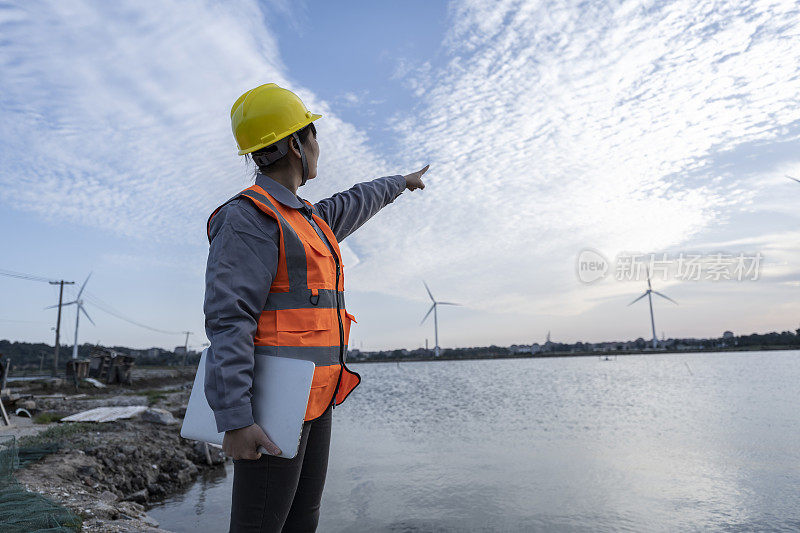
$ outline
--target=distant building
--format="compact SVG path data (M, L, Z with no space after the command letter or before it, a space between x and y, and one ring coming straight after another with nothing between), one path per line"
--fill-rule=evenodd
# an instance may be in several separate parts
M162 350L158 348L150 348L147 352L148 357L152 358L156 358L160 356Z
M734 335L733 332L729 331L725 331L722 336L723 339L733 339Z
M176 355L184 355L186 352L186 348L183 346L176 346L173 351Z
M546 339L546 341L542 347L540 351L544 352L548 352L553 351L553 347L554 343L551 340L551 335L550 331L548 331Z
M533 343L530 345L521 345L513 344L508 348L511 353L516 354L534 354L538 353L542 351L542 346L537 343Z
M676 349L679 350L698 350L703 349L703 346L701 346L697 344L685 344L682 342L678 342L676 345Z

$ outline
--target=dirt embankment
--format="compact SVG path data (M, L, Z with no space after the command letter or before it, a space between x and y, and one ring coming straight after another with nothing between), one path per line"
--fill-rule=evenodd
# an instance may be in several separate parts
M82 532L148 532L163 531L146 513L147 504L160 500L193 482L201 470L207 468L224 468L225 457L219 449L179 437L180 422L189 395L188 382L177 387L143 390L117 390L113 396L106 392L77 399L37 398L37 411L57 416L74 413L102 405L149 405L152 409L135 418L103 423L62 423L50 426L37 436L24 438L20 444L29 448L55 441L61 443L59 451L26 465L16 472L17 479L29 489L44 494L80 515L84 520Z

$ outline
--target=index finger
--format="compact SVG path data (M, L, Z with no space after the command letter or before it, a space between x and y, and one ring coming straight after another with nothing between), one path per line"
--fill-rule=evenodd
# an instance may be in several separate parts
M429 169L430 165L431 164L428 164L420 170L418 172L419 176L421 176Z

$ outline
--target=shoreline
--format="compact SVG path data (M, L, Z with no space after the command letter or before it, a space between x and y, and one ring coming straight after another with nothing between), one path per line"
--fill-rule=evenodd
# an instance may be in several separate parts
M532 354L528 353L508 354L500 354L481 356L461 356L441 355L437 358L432 356L424 357L389 357L378 359L374 358L366 359L358 359L348 358L347 364L401 362L457 361L486 360L521 359L542 359L572 357L594 357L640 355L658 355L673 354L730 352L735 353L769 351L795 351L800 350L800 346L793 347L776 346L774 347L739 347L706 349L702 348L679 350L626 350L583 352L553 352Z
M132 388L110 385L105 389L90 389L83 385L77 395L73 386L64 386L55 391L51 386L45 392L35 390L37 383L25 383L31 390L13 390L16 395L34 399L36 414L57 417L73 414L96 407L134 405L146 406L147 410L137 417L106 422L65 422L36 424L30 419L11 416L18 425L10 428L0 427L0 435L14 435L18 449L26 453L39 451L56 442L60 449L21 466L12 473L24 489L44 495L82 518L81 532L104 533L166 533L147 512L151 506L191 486L201 472L225 467L226 458L220 449L182 438L179 434L181 419L185 411L192 381L181 371L169 384L153 389L146 388L152 383L144 376Z

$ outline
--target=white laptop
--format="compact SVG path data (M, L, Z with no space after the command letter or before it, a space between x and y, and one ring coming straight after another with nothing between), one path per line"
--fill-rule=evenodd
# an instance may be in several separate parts
M291 458L296 456L299 444L314 371L314 362L275 356L256 355L254 364L253 391L251 402L255 421L283 453L278 457ZM217 431L213 412L206 398L204 385L205 365L208 347L202 353L180 434L184 438L222 445L224 433ZM263 447L259 447L260 453L267 453Z

